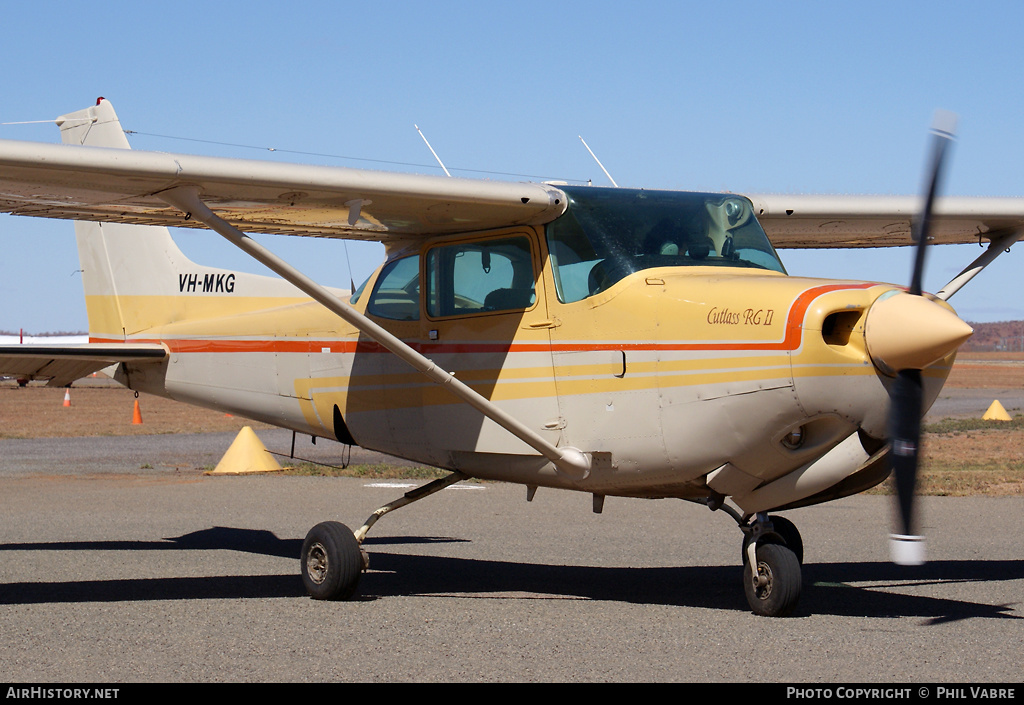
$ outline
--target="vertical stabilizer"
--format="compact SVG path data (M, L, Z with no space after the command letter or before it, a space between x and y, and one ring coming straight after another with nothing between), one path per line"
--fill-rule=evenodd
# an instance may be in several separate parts
M130 145L111 104L101 97L94 106L59 117L56 122L61 131L62 143L67 144L85 145L126 149L130 149Z
M75 229L88 315L90 340L124 340L152 329L176 322L224 315L226 301L230 298L230 310L236 313L244 309L303 300L304 296L288 283L276 278L207 267L194 263L178 248L166 227L75 221ZM100 97L95 106L62 116L56 120L65 144L130 150L130 145L110 102Z
M159 286L173 280L171 276L160 276L161 272L189 269L191 263L174 243L167 228L158 227L76 221L75 230L84 287L91 339L123 340L145 328L161 322L148 315L139 317L138 306L126 306L125 297L174 293L166 286ZM100 97L94 106L59 117L56 121L64 144L124 149L131 148L111 103Z

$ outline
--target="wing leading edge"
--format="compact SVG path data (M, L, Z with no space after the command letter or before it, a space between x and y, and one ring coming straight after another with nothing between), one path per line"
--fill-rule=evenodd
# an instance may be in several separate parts
M915 196L753 195L748 195L754 206L754 211L773 244L778 248L846 248L912 246L911 222L921 211L921 198ZM993 240L1024 229L1024 197L943 197L936 205L929 237L934 244L977 244L984 240Z

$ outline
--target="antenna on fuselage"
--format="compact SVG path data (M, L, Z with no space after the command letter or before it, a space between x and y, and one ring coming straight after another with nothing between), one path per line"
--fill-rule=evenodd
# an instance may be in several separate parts
M595 160L604 173L611 182L613 186L617 188L619 186L612 177L608 171L597 157L583 138L580 135L579 138L587 150L590 154Z
M418 126L419 125L414 125L415 128L442 169L448 177L452 177L450 173L445 166L436 153L423 133Z

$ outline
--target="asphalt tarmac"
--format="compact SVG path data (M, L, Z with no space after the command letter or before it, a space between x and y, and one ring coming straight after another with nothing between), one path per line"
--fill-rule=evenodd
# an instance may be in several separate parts
M541 489L530 503L523 488L495 483L462 483L380 519L364 544L372 560L354 602L324 603L306 598L298 574L298 552L308 528L330 518L357 527L377 508L408 489L364 480L270 475L210 477L197 468L215 465L232 437L205 434L94 439L0 440L0 673L9 682L506 682L579 682L1020 683L1024 648L1024 498L924 498L921 509L931 562L920 568L898 569L887 560L890 499L863 495L786 514L801 528L806 546L803 598L793 618L758 618L747 609L740 580L740 533L728 515L676 500L607 499L602 515L593 514L589 495ZM339 459L338 444L311 446L306 438L295 455ZM290 433L260 432L270 449L290 453Z

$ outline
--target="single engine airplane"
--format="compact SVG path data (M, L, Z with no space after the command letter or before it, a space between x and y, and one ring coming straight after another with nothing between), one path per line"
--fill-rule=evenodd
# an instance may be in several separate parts
M302 579L313 599L345 599L354 594L368 560L360 545L378 517L468 477L525 484L528 500L540 486L590 493L598 513L606 496L684 499L728 512L743 532L744 590L753 612L776 617L791 613L801 594L802 539L794 524L776 512L838 499L877 485L895 468L902 521L895 543L901 563L924 560L912 513L920 419L940 391L958 347L972 332L944 300L1017 239L1024 226L1024 198L947 198L933 206L948 129L937 129L935 162L925 198L737 195L485 181L258 161L132 151L109 100L58 118L63 145L0 140L0 212L74 220L87 306L90 343L77 346L0 348L0 371L62 384L114 364L116 379L128 387L448 469L451 473L377 510L358 531L329 520L310 530L300 557ZM354 293L323 287L253 240L248 233L376 240L386 244L387 260ZM915 244L918 255L910 287L788 276L774 247L883 247ZM212 228L281 278L211 268L192 262L175 246L167 226ZM925 243L991 242L984 254L936 296L920 291Z

